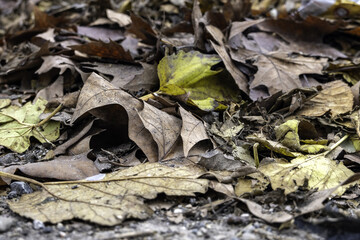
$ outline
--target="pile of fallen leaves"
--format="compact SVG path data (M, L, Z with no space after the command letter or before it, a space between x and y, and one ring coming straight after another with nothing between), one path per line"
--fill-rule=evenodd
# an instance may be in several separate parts
M359 79L359 22L351 18L340 18L332 15L307 17L257 1L189 1L170 1L91 1L76 3L61 1L0 1L1 17L0 68L0 130L2 191L8 194L10 182L24 182L30 186L26 194L10 192L8 203L12 211L29 218L54 223L76 218L104 225L116 225L128 218L146 219L154 212L146 202L159 196L204 196L210 192L216 202L210 209L216 208L229 201L239 202L237 206L270 223L287 223L300 216L322 209L330 198L336 198L338 204L359 214L359 189L357 183L360 160ZM193 211L204 210L200 203ZM277 10L277 19L272 15Z

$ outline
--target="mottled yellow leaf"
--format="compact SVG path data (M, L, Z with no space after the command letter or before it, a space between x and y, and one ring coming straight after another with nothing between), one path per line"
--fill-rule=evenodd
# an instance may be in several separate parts
M11 105L0 110L0 122L2 123L0 126L0 145L4 146L16 152L21 153L27 150L30 145L30 137L34 137L42 143L55 140L59 137L60 129L60 123L55 121L49 121L45 123L40 127L35 125L40 122L40 116L45 110L47 101L42 99L38 99L35 104L27 103L22 107L13 106Z
M335 161L325 157L323 153L315 156L301 156L296 158L289 162L280 159L276 159L275 162L268 163L260 166L258 170L270 179L271 185L274 190L278 188L284 189L286 195L295 191L300 187L304 187L306 189L314 189L320 191L320 190L329 189L337 186L354 174L350 169L346 168L342 162L338 163ZM342 186L336 190L335 194L340 195L344 193L348 186Z
M317 135L316 131L314 127L310 122L306 121L301 121L295 119L289 120L275 128L275 132L277 140L282 144L289 148L294 150L313 154L318 153L322 151L328 150L328 146L319 144L317 143L327 143L327 141L319 142L321 141L307 141L307 144L301 144L300 138L299 134L301 134L308 136ZM302 131L299 133L299 130L300 126Z

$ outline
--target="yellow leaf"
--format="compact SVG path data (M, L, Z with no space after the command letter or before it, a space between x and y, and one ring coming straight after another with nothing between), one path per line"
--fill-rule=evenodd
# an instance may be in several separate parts
M226 104L239 101L240 91L226 71L218 70L212 70L211 68L222 61L217 55L207 55L196 51L192 51L187 53L180 51L176 54L166 56L161 60L158 66L158 74L160 82L160 88L157 93L165 94L175 96L183 95L186 96L187 103L194 105L203 110L209 111L217 109L226 109Z
M294 119L293 120L289 120L279 126L275 127L275 132L277 140L283 145L295 150L312 154L318 153L329 149L326 145L318 144L319 143L327 143L327 141L304 141L308 144L301 144L299 133L308 136L317 135L316 131L314 127L310 122L306 121L301 121ZM301 128L302 132L299 132L299 128Z
M0 116L0 145L4 146L16 152L21 153L27 150L30 145L30 138L34 137L42 143L56 140L59 136L60 132L60 123L55 121L49 121L43 124L41 127L36 125L40 122L40 116L45 110L47 101L42 99L38 99L35 104L27 103L22 107L13 106L11 105L5 108L1 109Z
M127 218L135 218L144 219L148 217L152 214L152 210L144 203L144 199L154 199L158 194L162 193L173 196L194 196L195 192L206 193L209 182L205 179L197 179L205 172L199 168L194 166L170 167L157 163L148 163L139 165L124 170L106 174L94 175L99 179L67 182L62 182L39 184L43 189L32 193L23 195L19 200L11 200L8 202L11 210L23 216L39 220L45 222L57 223L66 220L77 218L103 225L112 226L120 223Z
M343 162L337 163L337 162L325 157L323 153L315 156L301 156L293 159L290 163L284 160L276 159L275 162L268 163L261 166L257 169L270 179L271 185L274 190L278 188L284 189L286 195L295 191L300 187L303 187L307 189L317 189L318 191L332 188L337 186L348 178L353 175L353 172L344 166ZM335 194L340 195L344 193L348 186L342 186L336 190Z

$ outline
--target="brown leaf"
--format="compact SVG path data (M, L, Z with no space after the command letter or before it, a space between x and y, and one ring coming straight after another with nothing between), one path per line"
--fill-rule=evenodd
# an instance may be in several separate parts
M195 36L194 42L194 46L199 49L204 50L205 50L205 46L204 29L202 15L198 0L195 0L193 4L192 19L192 24L194 31L194 38Z
M107 17L112 21L117 23L120 27L124 27L132 23L131 18L127 15L123 13L116 12L110 9L107 9L106 12Z
M156 198L158 194L164 193L169 196L195 196L195 192L204 193L207 191L209 181L205 179L198 179L203 172L200 168L193 166L170 167L157 163L146 163L133 167L107 174L100 174L82 181L62 182L38 184L43 187L41 191L36 191L31 194L23 194L20 200L8 202L12 211L24 216L46 222L56 223L75 218L107 226L113 226L119 224L129 218L145 219L152 215L153 211L144 202L144 200Z
M210 41L215 50L223 61L225 65L226 68L231 75L235 81L235 82L241 91L247 94L249 93L248 87L248 83L246 77L235 65L232 61L224 45L224 37L221 31L217 28L213 26L209 25L205 27L207 28L206 29L211 35L218 43L219 44L213 43L215 42Z
M115 87L110 83L95 73L92 73L85 83L80 94L77 106L73 116L72 122L89 113L112 124L116 124L119 127L123 126L128 128L129 134L129 138L137 144L149 159L149 161L154 162L158 160L158 151L156 143L152 138L152 136L148 130L144 126L137 112L143 108L143 103L122 90ZM110 109L106 109L106 107L111 107Z
M35 27L36 28L40 29L44 29L56 27L64 23L64 19L51 16L41 11L36 7L34 9Z
M13 174L17 171L20 171L30 177L35 178L47 179L68 180L78 180L86 178L94 175L99 174L99 172L92 161L87 158L85 153L80 155L72 156L65 156L59 157L51 161L34 163L30 163L23 165L14 165L3 169L2 171ZM4 179L9 185L11 179Z
M209 137L208 137L203 123L192 115L192 114L180 106L179 110L182 118L182 124L181 135L183 142L184 154L186 158L188 154L191 149L198 143L205 140L209 140Z
M338 80L340 81L334 81L323 85L323 90L319 92L319 94L314 97L306 102L305 103L303 108L297 112L297 115L310 116L321 116L327 112L330 112L332 118L334 118L340 114L346 113L352 110L354 101L352 92L349 86L345 82Z
M155 45L157 41L157 35L150 25L150 24L140 17L132 13L130 14L131 20L132 22L130 26L127 30L129 33L133 33L145 43L151 45Z
M347 56L341 52L334 48L328 45L323 43L323 39L326 35L334 32L339 28L339 24L333 24L328 21L324 20L314 17L308 17L305 21L299 22L287 19L267 20L257 26L260 28L260 29L271 33L276 33L282 37L286 42L290 43L292 51L313 56L329 57L333 59L340 58L346 58ZM262 45L261 41L258 45Z
M250 212L257 217L258 217L270 223L283 223L293 219L293 215L290 214L284 211L274 212L265 212L262 206L250 200L242 198L238 198L238 199L246 204Z
M68 148L75 144L76 143L84 137L90 130L93 125L94 121L95 120L93 120L88 123L80 127L77 132L75 132L71 138L69 140L62 144L56 147L53 154L56 156L58 155L65 154Z
M77 26L77 33L82 36L85 36L91 39L98 41L110 41L108 40L114 41L124 40L124 35L122 31L118 29L110 29L103 27L93 27L81 26Z
M95 63L88 62L84 62L82 67L91 71L95 71L108 76L111 80L111 83L116 87L127 89L123 87L135 78L135 76L136 76L144 72L142 67L138 65L132 64L127 64L117 63L119 64L111 63L93 62ZM142 88L139 88L135 90L139 90Z
M108 43L103 42L99 41L94 41L92 42L80 45L76 45L70 46L71 49L76 50L91 56L95 56L103 58L113 59L132 63L133 61L131 54L127 51L124 50L123 47L115 42L111 41Z
M174 116L168 114L154 107L149 104L144 104L144 108L138 112L140 118L143 123L145 128L150 132L153 138L157 144L158 152L158 159L161 160L168 155L168 154L174 146L177 140L180 135L181 127L181 120Z
M265 97L270 96L280 91L285 93L296 88L301 88L302 84L299 78L299 74L321 74L323 66L325 65L326 61L325 59L317 59L299 56L295 58L291 58L279 53L278 54L266 55L258 55L255 59L255 64L257 65L258 69L254 79L251 83L250 88L250 98L254 100L258 99L260 97ZM233 54L232 57L237 60L238 55ZM265 92L261 92L264 88Z
M48 101L52 100L59 97L63 97L63 88L64 80L63 76L59 76L51 85L42 89L37 93L35 98L34 101L36 102L37 99L40 98L44 99Z
M266 19L259 18L261 19L253 20L248 20L240 22L238 21L234 22L231 24L231 28L229 38L230 39L246 30L248 28L252 26L260 23L264 21Z

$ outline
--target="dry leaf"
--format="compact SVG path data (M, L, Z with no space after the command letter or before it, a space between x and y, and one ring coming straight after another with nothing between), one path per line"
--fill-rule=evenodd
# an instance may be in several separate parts
M155 45L157 41L157 36L155 32L150 25L150 24L140 17L132 13L131 12L130 17L132 22L130 26L127 30L129 33L133 33L145 43L151 45Z
M299 74L321 74L322 68L325 63L325 59L319 59L319 60L312 58L299 56L295 58L287 57L281 54L273 54L268 56L260 55L255 58L258 71L255 75L255 77L250 86L250 91L254 89L260 89L265 86L270 96L280 91L284 93L292 90L296 88L301 88L302 84L299 78ZM250 93L250 97L255 100L257 99Z
M76 218L107 226L113 226L118 224L129 218L135 218L144 219L148 217L152 214L152 210L144 203L144 199L154 199L158 194L163 193L172 196L194 196L195 192L206 193L208 186L208 180L197 178L204 172L195 166L186 166L175 168L169 167L156 163L147 163L105 175L101 174L94 177L92 183L90 179L83 181L63 182L48 184L43 184L43 189L30 194L25 194L17 201L8 201L11 210L23 216L45 222L57 223L66 220Z
M65 156L59 157L51 161L34 163L30 163L23 165L14 165L3 169L2 171L13 174L17 171L20 171L28 176L32 178L48 179L67 180L78 180L98 174L100 173L92 161L87 158L85 153L80 155L72 156ZM9 184L11 182L5 181Z
M297 115L310 116L321 116L326 113L330 112L332 119L339 115L345 113L350 112L353 107L353 95L351 89L347 84L342 81L334 81L323 85L323 90L318 93L317 95L306 102L305 103L303 108L297 112Z
M261 172L269 178L271 185L274 190L278 188L284 189L286 195L295 191L300 187L317 190L329 189L337 186L354 174L354 173L346 167L342 162L338 163L326 157L322 154L313 156L309 155L295 158L290 163L284 160L276 159L275 162L260 165L259 170ZM341 187L337 189L336 194L340 195L344 193L347 187Z
M105 58L118 60L131 63L134 62L132 57L131 54L127 51L125 51L123 47L115 42L111 41L108 43L103 42L99 41L94 41L86 44L69 46L72 49L86 54L90 56L96 56L101 58Z
M209 25L205 27L207 28L206 29L217 42L219 44L213 43L215 42L210 41L215 50L219 55L223 61L227 70L228 70L231 75L235 81L235 82L241 91L247 94L249 93L248 84L246 76L238 69L232 61L224 45L224 37L221 31L217 28L213 26Z
M206 130L203 123L192 115L192 114L180 106L179 110L182 118L182 122L181 135L183 142L184 154L186 158L188 154L191 149L198 143L205 140L209 140L209 137L207 135Z
M123 13L116 12L110 9L107 9L106 12L107 17L112 21L117 23L120 27L124 27L132 23L131 18L127 15Z
M158 151L156 143L152 138L152 136L149 131L145 129L137 111L143 109L143 103L122 90L115 87L110 83L95 73L92 73L85 83L79 97L77 106L72 118L72 122L76 121L80 117L90 113L97 117L106 121L111 124L115 124L119 127L123 125L128 128L129 134L129 138L137 144L145 154L150 161L153 162L158 161ZM110 107L113 109L107 109L104 107Z
M169 153L174 147L177 140L180 135L181 127L181 120L176 117L162 111L148 104L144 104L144 108L138 112L140 118L143 123L145 128L150 132L153 138L157 144L158 152L158 159L163 160Z

